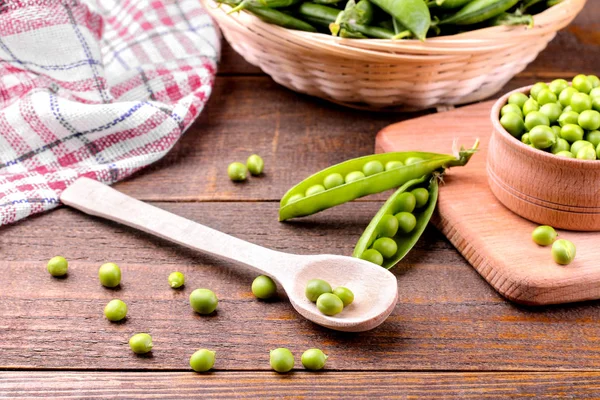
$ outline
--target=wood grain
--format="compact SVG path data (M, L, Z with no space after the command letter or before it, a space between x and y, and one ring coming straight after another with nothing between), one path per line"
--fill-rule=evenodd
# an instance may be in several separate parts
M284 296L269 304L255 300L249 289L255 274L248 270L234 269L222 262L141 233L64 208L0 230L0 249L2 253L0 284L4 291L0 299L0 368L108 369L112 370L145 369L161 370L186 369L188 356L198 347L214 348L220 355L220 370L269 370L267 350L286 345L297 355L309 347L320 347L330 355L329 368L337 370L429 370L433 371L597 369L600 358L599 302L536 308L520 307L502 299L464 260L438 232L430 228L412 252L393 271L399 282L399 302L389 319L374 331L358 334L334 332L300 319ZM280 250L311 254L327 252L349 256L356 240L380 205L374 202L345 204L304 221L277 223L277 205L273 203L158 203L162 208L252 242ZM194 314L187 303L188 294L197 287L211 287L221 300L216 316L205 318ZM108 260L118 263L123 271L123 283L120 292L102 288L97 281L97 267ZM151 358L138 358L126 347L129 335L143 330L152 333L156 347ZM111 324L102 317L103 305L116 296L129 303L129 317L124 324ZM68 279L53 279L45 270L46 259L61 253L71 261ZM182 291L171 290L167 283L168 274L178 269L186 274L188 283Z
M162 399L166 398L273 399L287 398L314 399L349 398L358 399L376 398L389 399L443 399L458 398L462 399L533 398L558 399L572 398L581 399L595 398L600 388L600 372L534 373L445 373L353 372L343 373L329 372L311 373L304 370L285 375L279 375L273 372L215 372L201 375L190 372L153 373L127 372L122 373L90 372L6 372L0 373L0 398L38 399L43 398L73 398L84 399L97 398Z
M600 240L600 232L585 232L559 231L560 237L572 240L577 245L577 256L574 262L566 266L557 265L551 257L550 248L537 246L530 239L531 232L538 224L524 219L505 208L494 196L489 188L486 169L487 149L492 130L490 118L491 103L487 102L392 125L381 131L377 139L377 146L384 151L395 151L406 149L444 151L456 137L463 144L470 144L478 137L481 141L480 150L466 167L453 169L446 180L450 184L441 186L435 223L457 248L491 285L507 298L520 303L538 305L580 301L600 298L600 273L597 267L596 247ZM432 138L425 143L421 140L423 136ZM437 130L441 125L445 128L441 133Z

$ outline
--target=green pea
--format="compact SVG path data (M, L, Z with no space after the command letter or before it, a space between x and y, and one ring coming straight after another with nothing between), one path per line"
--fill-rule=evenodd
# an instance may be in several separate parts
M248 158L246 164L247 168L252 175L259 175L263 172L264 166L264 162L262 158L258 155L254 154L249 157Z
M538 96L539 93L545 89L549 89L548 85L546 83L542 82L538 82L532 86L530 90L530 94L533 99L537 100Z
M531 144L529 134L525 134L521 137L521 141L525 144Z
M410 192L406 192L399 195L396 200L392 208L395 213L402 212L411 212L415 209L416 205L416 197Z
M305 197L303 194L299 193L292 195L288 200L286 204L290 204L302 199Z
M349 289L345 287L338 287L333 290L333 294L337 296L342 300L344 307L346 307L350 305L354 300L354 296L353 292Z
M363 172L361 171L352 171L346 175L345 180L346 183L349 183L365 178L365 176Z
M101 284L106 287L113 288L119 285L121 280L121 271L117 264L113 263L104 263L99 269L98 273L99 279Z
M376 250L372 249L368 249L364 251L360 257L362 259L381 266L383 263L383 256Z
M384 167L382 163L380 161L374 160L366 163L363 167L363 172L365 176L370 176L384 171Z
M427 189L423 188L418 188L413 190L410 192L414 195L416 202L416 208L421 208L427 205L429 198L429 192Z
M381 237L394 237L398 230L398 220L391 214L385 214L381 219L378 225L377 229Z
M518 106L514 104L507 104L501 108L501 116L503 116L508 113L514 113L518 115L522 118L523 116L522 109Z
M563 112L570 112L572 111L572 107L570 105L568 106L567 106L563 108Z
M251 288L252 292L254 296L260 299L267 299L271 298L276 295L277 289L275 282L269 277L264 275L261 275L254 279Z
M537 101L532 98L529 98L525 103L523 106L523 113L525 116L534 111L538 111L540 107Z
M539 149L545 149L551 146L556 142L556 138L553 130L548 126L539 125L534 127L529 133L529 136L531 143L535 147Z
M214 366L215 360L215 352L205 349L201 349L195 352L194 352L189 361L190 367L196 372L205 372L209 370Z
M556 154L563 151L570 151L570 145L565 139L561 138L557 138L556 142L551 147L550 151L554 154Z
M592 86L592 88L596 88L600 87L600 79L598 76L594 75L588 75L587 77Z
M572 96L570 105L575 112L581 113L586 110L592 110L592 98L586 94L582 93L576 93Z
M305 193L305 196L308 197L325 191L326 190L324 186L319 184L315 184L307 189Z
M550 126L550 121L548 117L544 114L538 111L533 111L526 115L525 120L525 126L528 131L530 131L536 126ZM531 134L530 139L531 141Z
M577 93L579 93L576 89L572 87L568 87L561 92L559 96L559 101L563 107L566 107L571 105L572 96Z
M597 154L596 149L595 149L591 146L586 146L582 148L576 153L576 157L577 159L586 160L596 160L597 158Z
M600 94L599 96L593 97L592 100L592 109L594 109L596 111L600 112Z
M293 369L295 361L293 355L289 349L285 348L278 348L270 351L270 364L272 369L279 373L284 373L288 372Z
M342 312L344 307L341 299L332 293L323 293L317 300L317 307L320 312L328 316L333 316Z
M588 146L594 148L595 151L595 148L592 143L589 142L585 140L579 140L574 142L571 146L570 150L573 154L577 155L580 150L584 147Z
M552 227L547 225L542 225L544 226L539 226L533 230L532 235L532 240L537 244L541 246L546 246L552 244L556 239L558 235L556 231Z
M595 87L597 88L592 89L589 94L591 98L600 97L600 87Z
M171 288L175 288L173 289L179 288L184 285L185 281L185 277L183 273L179 272L172 272L168 277L168 282Z
M372 247L376 250L381 253L384 258L390 258L394 256L397 251L397 246L396 242L392 239L388 237L384 237L377 239L374 243Z
M585 136L585 140L589 141L591 143L596 147L600 144L600 130L593 130L595 131L588 132Z
M105 306L104 310L104 314L109 321L116 322L121 320L125 318L128 310L126 303L118 299L113 299Z
M524 104L529 98L528 96L523 93L519 92L518 92L511 94L508 99L508 103L517 105L518 107L522 109Z
M591 91L592 87L592 84L586 75L581 74L576 76L575 76L572 81L572 87L578 90L579 92L587 94Z
M132 351L137 354L143 354L147 353L151 351L153 347L152 338L149 334L145 333L139 333L132 336L129 341L129 344Z
M557 139L561 137L560 136L561 127L556 125L551 126L551 127Z
M197 289L192 292L189 297L189 301L192 308L197 313L205 315L210 314L215 311L218 305L218 300L214 292L208 289Z
M578 113L574 111L563 111L563 112L558 119L558 122L561 127L567 124L578 124L579 113Z
M549 119L551 124L556 122L562 113L562 107L558 104L560 103L547 103L549 104L544 104L539 110L542 114L546 115Z
M247 175L247 169L245 165L239 162L234 162L228 165L228 174L229 178L233 181L243 181L246 179Z
M68 270L68 262L65 258L60 256L57 256L50 259L47 264L47 270L52 276L57 277L61 277L67 274Z
M394 169L399 168L404 166L404 163L401 161L388 161L385 165L385 170L388 171Z
M574 124L567 124L561 127L561 137L571 143L583 139L584 132L582 128L578 125Z
M539 92L536 100L537 100L539 105L542 106L546 104L555 103L558 101L556 94L549 89L544 89Z
M301 357L301 361L303 365L306 369L313 370L321 370L325 365L328 356L323 353L320 349L309 349L304 352Z
M554 94L558 96L562 91L568 87L569 87L569 85L567 81L563 79L557 79L553 81L549 84L549 88Z
M600 112L593 110L584 110L579 116L578 120L578 124L584 129L592 131L597 130L600 126Z
M331 293L332 289L329 283L321 279L312 279L308 281L305 290L305 296L312 302L316 302L320 295L324 293Z
M408 157L405 161L405 165L409 165L424 161L423 160L423 159L419 157Z
M569 151L561 151L555 154L555 155L559 157L570 158L575 158L575 156Z
M575 246L572 242L565 239L558 239L553 243L551 252L555 262L562 265L567 265L573 261L576 255L576 250Z
M339 186L345 183L344 179L342 175L338 173L332 173L325 177L323 184L326 189L328 190L335 187Z
M408 212L400 212L394 216L398 219L399 231L403 233L410 233L416 226L416 218L412 213Z
M516 137L520 137L525 129L525 125L521 116L513 112L509 112L504 115L500 118L500 123L512 136Z

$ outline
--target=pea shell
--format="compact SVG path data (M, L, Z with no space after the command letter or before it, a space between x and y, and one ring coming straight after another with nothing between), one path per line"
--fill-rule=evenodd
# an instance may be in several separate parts
M398 196L403 193L412 190L424 182L429 182L429 201L426 207L414 213L417 220L417 225L409 235L399 234L392 238L397 244L398 249L393 257L383 261L382 266L387 269L391 268L399 262L414 246L424 231L436 207L438 194L438 183L437 178L432 178L429 174L417 179L411 180L398 189L384 204L373 218L361 236L356 245L353 252L353 257L359 258L367 248L368 250L378 237L378 226L380 221L383 216L390 213L390 209L394 204Z

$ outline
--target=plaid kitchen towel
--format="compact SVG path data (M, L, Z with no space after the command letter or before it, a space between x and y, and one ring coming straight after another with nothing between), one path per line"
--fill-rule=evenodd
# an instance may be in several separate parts
M211 19L197 0L0 0L0 226L58 206L60 193L79 176L86 176L108 184L118 181L164 156L199 114L210 95L220 51L218 35Z

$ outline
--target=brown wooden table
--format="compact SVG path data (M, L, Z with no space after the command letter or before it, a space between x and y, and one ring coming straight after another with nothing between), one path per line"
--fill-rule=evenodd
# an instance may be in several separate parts
M546 396L560 398L596 397L600 392L600 302L536 308L514 305L500 297L435 229L430 227L415 249L393 270L399 281L399 303L390 318L374 331L356 334L334 332L315 325L298 316L281 292L279 300L267 303L255 300L249 290L254 274L121 226L64 208L0 229L0 397L142 398L205 397L269 398L282 396L371 398L376 397L441 397L482 398ZM290 223L277 222L278 201L285 190L309 174L341 160L372 153L375 133L388 124L416 115L375 113L350 110L286 90L242 60L226 44L212 97L201 117L165 159L125 182L115 185L119 190L173 212L257 244L288 252L351 254L354 243L380 205L379 199L368 198ZM505 91L534 81L573 76L579 72L600 74L600 1L591 0L572 26L560 33L536 61L506 86ZM230 182L225 171L229 162L244 159L254 151L265 158L265 176L240 184ZM186 300L190 292L199 286L214 289L220 301L216 316L202 317L193 313ZM269 349L286 346L296 354L298 370L281 376L269 370ZM189 370L188 358L196 349L205 347L218 352L214 373L197 375ZM122 266L124 283L117 291L102 288L96 279L99 265L110 260ZM325 372L313 373L302 370L299 359L303 349L320 347L330 356ZM127 340L135 332L151 332L156 348L149 357L136 356L128 349ZM128 303L130 312L125 323L110 323L101 315L105 303L117 296ZM45 261L60 253L71 261L68 279L52 279L45 270ZM169 272L184 271L188 282L183 290L171 290L166 282Z

